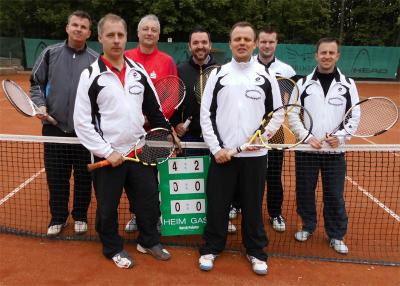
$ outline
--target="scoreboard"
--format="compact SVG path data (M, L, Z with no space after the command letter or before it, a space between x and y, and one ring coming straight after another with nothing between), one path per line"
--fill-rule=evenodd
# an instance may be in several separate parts
M161 217L161 233L163 236L186 235L202 234L206 223L206 215L207 203L205 191L206 187L206 182L209 164L209 156L203 156L201 157L192 157L172 158L158 165L159 177L159 182Z

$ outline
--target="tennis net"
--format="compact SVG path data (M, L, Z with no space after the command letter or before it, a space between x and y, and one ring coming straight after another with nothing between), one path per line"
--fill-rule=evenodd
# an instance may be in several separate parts
M295 150L284 151L282 178L284 193L282 214L286 222L286 232L276 232L271 227L266 203L264 198L263 212L265 227L269 240L267 251L270 255L349 262L394 265L400 265L400 153L400 145L347 145L340 150L345 151L346 165L345 190L344 194L348 220L348 226L345 240L350 252L346 255L339 255L329 247L324 227L324 211L322 181L318 179L316 194L317 226L311 238L305 242L296 242L293 234L301 228L302 222L297 212L295 184ZM37 237L46 237L47 228L50 221L49 206L49 193L43 154L44 146L64 144L67 155L78 142L76 138L67 138L12 135L0 135L0 232ZM99 240L94 227L96 203L93 191L88 213L89 231L83 235L75 235L73 228L73 219L69 217L67 226L57 238L71 240ZM128 241L135 241L138 232L126 233L124 227L131 217L128 200L123 192L119 207L119 232ZM165 244L197 247L202 241L200 235L161 237ZM241 239L241 214L231 221L237 231L228 235L227 248L233 250L243 250ZM206 147L203 143L183 143L184 150ZM74 182L71 178L71 193L69 197L69 209L72 210L73 186ZM307 146L298 146L296 151L311 151ZM328 172L335 172L335 168L329 169L328 161ZM57 164L52 164L52 168L57 168Z

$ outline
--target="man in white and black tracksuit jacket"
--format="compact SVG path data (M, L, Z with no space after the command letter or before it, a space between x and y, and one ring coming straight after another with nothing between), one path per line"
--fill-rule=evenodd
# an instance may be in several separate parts
M201 104L200 119L204 140L208 146L212 155L210 164L206 191L208 204L207 213L207 223L203 236L205 243L200 249L201 256L199 261L201 270L210 270L215 257L224 249L227 237L228 217L235 190L239 191L240 204L242 209L242 238L249 260L253 266L253 271L259 274L267 274L267 255L263 249L268 242L263 222L262 208L265 180L265 171L267 156L266 148L242 152L231 158L228 150L234 149L249 140L258 127L264 116L274 109L282 105L279 89L275 76L267 73L266 69L252 58L251 54L255 47L255 35L247 22L240 22L232 28L230 45L232 50L233 57L231 61L212 72L206 84ZM279 128L283 120L283 114L275 114L266 127L265 136L272 136Z
M312 135L305 141L316 150L304 152L298 150L295 155L296 171L296 191L297 211L303 222L303 228L295 234L295 239L299 241L306 241L316 228L317 221L315 191L319 175L321 171L323 190L323 205L324 226L331 246L336 251L342 254L346 254L348 249L343 240L347 230L348 218L346 212L344 198L344 184L346 168L345 154L334 149L350 138L342 127L334 133L336 127L340 124L346 112L359 101L357 89L353 80L343 75L335 65L340 57L338 40L331 38L322 38L317 45L316 58L318 65L316 69L304 79L300 79L297 84L299 89L300 95L299 103L309 111L313 120ZM360 115L359 108L354 108L346 124L350 124L354 127L358 126ZM299 125L294 125L292 130L299 135L306 131ZM320 151L324 144L330 146L332 151ZM289 121L291 117L289 113Z
M268 156L268 161L266 171L267 199L267 208L270 219L269 219L273 229L279 232L282 232L286 230L285 218L282 215L283 194L282 173L283 162L284 154L284 150L270 150ZM256 59L259 63L264 65L269 71L273 71L278 77L292 78L295 76L295 72L292 67L281 61L275 57L267 65L260 61L260 55L256 55ZM281 144L284 137L282 128L280 128L274 137L270 140L272 143Z
M140 232L137 239L138 243L138 251L151 254L162 260L167 260L171 256L160 246L160 235L157 229L157 223L159 219L159 195L153 167L134 162L123 162L122 155L131 156L130 152L139 138L145 133L144 124L146 115L152 128L159 127L171 129L170 125L163 115L152 81L142 66L124 57L123 52L126 42L126 26L120 17L109 13L99 22L100 30L105 30L99 39L103 45L104 54L87 69L83 71L79 82L74 115L75 130L82 144L93 153L96 161L106 159L113 165L94 170L92 174L97 203L96 218L96 229L103 244L103 254L108 258L112 258L119 268L129 268L133 266L133 261L127 259L125 263L120 263L121 258L128 258L123 248L122 238L118 233L118 207L123 188L133 205L137 218L137 224Z
M282 215L283 194L282 175L282 170L284 151L280 150L271 150L268 154L268 159L266 175L267 195L267 207L272 227L275 231L283 232L286 228L284 217ZM271 27L266 27L258 32L257 44L259 51L258 55L254 56L257 61L271 71L275 73L277 77L283 77L295 80L297 78L295 70L289 65L283 62L276 57L275 54L278 42L278 33L276 29ZM270 141L277 144L283 144L282 138L284 138L283 130L281 127Z

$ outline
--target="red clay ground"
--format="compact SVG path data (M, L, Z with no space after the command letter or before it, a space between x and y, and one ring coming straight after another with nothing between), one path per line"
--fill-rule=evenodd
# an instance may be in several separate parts
M173 256L169 262L160 262L147 255L138 254L132 244L126 245L126 249L136 258L136 266L129 270L119 269L101 255L101 244L96 242L57 241L22 238L17 236L0 234L0 285L170 285L319 285L400 285L400 267L364 265L357 264L325 262L275 258L269 258L269 274L264 277L257 276L251 272L250 265L240 253L225 253L216 260L215 269L210 272L203 272L198 269L197 263L198 255L196 250L187 248L169 248Z
M230 252L224 253L216 262L215 269L209 273L205 273L199 270L197 262L198 256L197 249L170 247L173 258L168 262L160 262L147 255L138 254L135 249L135 245L128 243L125 248L135 257L137 265L133 269L127 270L117 269L112 262L104 258L101 253L101 243L95 242L60 241L27 238L4 234L0 234L0 285L103 285L116 284L141 285L296 285L400 285L400 267L378 266L278 258L272 257L269 261L269 274L265 277L260 277L252 273L250 265L242 254ZM37 119L24 118L17 113L12 111L12 107L0 95L0 133L23 134L39 135L41 127ZM400 105L400 84L358 84L361 97L377 95L390 96ZM373 139L375 143L400 143L400 130L398 123L396 128L384 137ZM24 90L28 89L28 74L7 76L23 85Z

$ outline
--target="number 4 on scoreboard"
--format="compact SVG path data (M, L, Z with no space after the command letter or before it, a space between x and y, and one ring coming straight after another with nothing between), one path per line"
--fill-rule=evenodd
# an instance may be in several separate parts
M168 168L169 174L173 174L192 173L200 173L204 172L204 165L203 158L187 158L184 160L176 160L172 159L168 161Z

